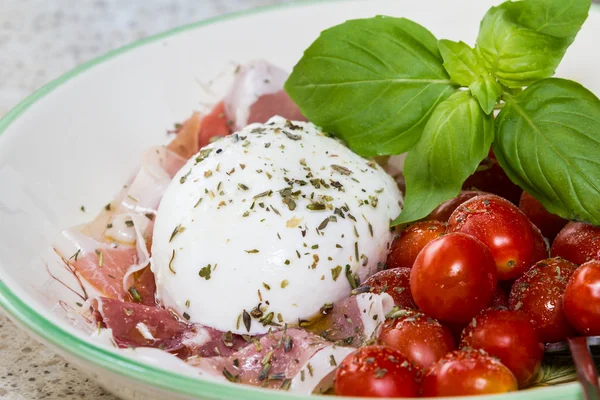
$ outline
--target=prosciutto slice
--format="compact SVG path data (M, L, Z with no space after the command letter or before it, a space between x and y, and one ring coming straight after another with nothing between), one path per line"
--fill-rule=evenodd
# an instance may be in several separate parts
M342 345L358 347L371 342L376 338L387 313L393 309L395 303L389 294L360 293L341 300L334 304L330 308L321 310L327 315L315 323L306 327L311 331L332 342Z
M214 329L186 323L169 310L156 306L152 306L106 298L101 298L98 303L98 311L106 328L111 329L113 338L118 346L122 348L153 347L171 352L183 359L190 357L204 357L227 356L247 346L248 342L240 336L222 332Z
M348 354L354 350L350 348L338 347L319 337L301 329L291 328L269 333L228 357L196 358L189 359L188 363L204 370L214 373L221 372L229 381L276 389L289 390L310 394L316 389L327 390L331 384L331 376L337 365Z
M251 61L245 65L239 66L231 89L225 100L225 110L229 119L233 121L234 130L239 130L251 123L264 123L272 117L278 115L291 120L306 121L305 117L301 113L299 109L283 89L284 84L289 74L280 68L263 60Z
M98 241L85 235L74 228L62 232L55 242L55 250L85 281L104 296L120 300L128 300L128 294L123 285L123 279L129 267L138 263L138 253L135 246L113 246Z
M117 345L122 348L135 347L156 347L171 352L176 352L182 348L182 338L185 332L189 329L187 325L179 320L175 315L162 308L121 301L107 298L100 298L98 302L98 310L106 327L112 330L113 337Z
M229 121L226 116L224 102L219 102L209 113L203 117L198 112L194 112L191 117L187 120L177 132L177 136L173 140L167 147L168 150L187 160L197 153L200 149L210 143L213 138L226 136L231 133Z

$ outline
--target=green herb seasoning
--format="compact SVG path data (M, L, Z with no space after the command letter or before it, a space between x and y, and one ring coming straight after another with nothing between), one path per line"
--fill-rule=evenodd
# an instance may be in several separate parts
M169 243L173 241L173 240L178 234L183 232L186 229L180 224L174 228L174 229L170 237L169 242Z
M180 184L184 184L186 181L189 175L191 174L192 170L190 169L187 173L180 178Z
M173 263L175 256L176 252L174 248L172 251L172 255L170 259L169 264L168 266L170 271L174 274L176 274L176 272L174 268Z
M103 255L102 251L98 250L95 250L95 252L97 256L98 266L101 267L103 266Z
M343 175L351 175L353 172L349 169L343 166L332 164L331 167L333 170Z
M128 292L131 296L134 302L139 303L143 302L142 301L141 295L139 293L137 289L133 286L131 286L130 288L129 286Z
M336 282L342 271L342 267L338 265L338 266L334 267L336 268L331 269L332 277L332 278Z
M199 274L200 277L206 279L204 280L209 280L211 277L211 264L208 264L208 265L200 269Z

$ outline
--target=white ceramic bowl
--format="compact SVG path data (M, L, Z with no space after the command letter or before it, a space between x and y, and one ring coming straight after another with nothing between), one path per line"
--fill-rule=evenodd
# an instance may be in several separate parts
M21 103L0 122L0 303L14 320L36 338L50 345L113 393L128 399L271 399L303 397L237 385L218 384L177 374L130 359L111 349L93 343L89 338L90 327L73 318L58 305L59 300L74 302L76 297L48 275L46 267L66 280L69 275L61 272L56 259L47 251L50 241L61 229L90 219L115 193L136 165L143 150L152 145L165 142L167 128L222 95L225 86L218 82L211 87L216 96L206 92L206 84L236 63L264 58L289 70L322 29L349 19L384 14L411 18L428 27L436 36L473 43L480 19L490 5L500 3L492 0L390 0L364 1L308 1L231 15L186 26L133 44L87 63L47 85ZM559 75L578 80L600 96L600 54L597 41L600 36L600 7L594 6L589 19L560 67ZM580 391L576 382L554 387L489 398L508 399L563 399L578 396ZM81 205L91 212L80 212Z

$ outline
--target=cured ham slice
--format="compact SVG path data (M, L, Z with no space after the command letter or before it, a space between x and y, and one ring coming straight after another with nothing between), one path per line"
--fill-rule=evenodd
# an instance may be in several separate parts
M102 321L106 327L111 330L114 341L121 348L149 347L158 348L174 353L183 360L189 357L204 357L227 356L246 347L249 343L240 336L225 332L218 331L214 329L186 323L169 310L156 306L152 306L106 298L101 298L98 303L98 308Z
M280 90L274 93L262 95L250 106L247 124L256 123L264 123L277 114L289 120L298 121L306 121L306 118L301 114L300 110L297 106L284 90Z
M224 103L221 102L214 106L210 113L202 117L199 112L194 112L190 118L186 121L178 131L176 137L167 147L168 150L176 154L180 157L186 160L190 158L194 155L203 147L210 143L213 138L226 136L231 133L229 121L226 116Z
M306 121L299 109L283 90L283 86L289 74L280 68L263 60L257 60L241 66L237 70L235 79L231 89L225 100L225 110L229 119L233 121L233 127L236 131L241 129L250 123L258 122L263 123L276 115L292 120Z
M200 148L199 143L199 135L202 119L200 113L194 112L188 120L184 122L176 137L171 142L167 147L167 149L175 153L186 160L192 157L198 150Z
M117 204L116 213L128 212L146 215L147 214L154 214L166 189L173 177L185 163L188 159L182 157L166 148L159 146L148 149L142 156L142 160L140 168L130 184L126 186L124 191L118 198Z
M106 327L112 330L113 337L117 345L122 348L133 347L155 347L171 352L175 352L183 348L182 339L184 333L190 329L186 324L182 322L173 314L162 308L121 301L102 297L98 302L98 310Z
M316 392L324 392L332 386L334 373L338 364L355 349L337 346L316 335L301 329L291 328L269 333L261 337L245 338L216 330L185 323L168 310L158 307L125 302L101 297L98 302L98 310L104 324L118 347L126 349L155 348L170 352L200 371L199 375L209 375L226 379L230 381L271 388L289 390L305 394Z
M73 228L63 231L55 241L54 249L82 280L102 296L125 301L133 301L150 305L155 304L155 295L156 289L154 277L148 266L150 258L147 246L143 238L143 234L149 223L147 218L140 215L132 214L127 216L124 229L131 229L133 233L133 243L102 242L85 234L80 230Z
M320 383L334 371L337 363L354 349L338 347L315 335L301 329L291 328L269 333L228 357L198 358L189 359L188 363L204 370L211 370L222 373L229 381L244 383L257 386L311 393L318 387L323 388ZM330 387L330 381L323 386Z
M393 309L394 301L390 295L386 293L379 294L369 293L361 293L341 300L327 308L322 309L326 316L307 327L307 329L336 344L357 347L370 342L376 337L387 313Z
M90 285L104 296L120 300L125 300L129 298L129 293L123 288L123 279L129 267L138 263L138 253L135 246L120 245L112 246L89 237L73 228L63 231L55 243L55 249L65 262L72 266L78 275Z

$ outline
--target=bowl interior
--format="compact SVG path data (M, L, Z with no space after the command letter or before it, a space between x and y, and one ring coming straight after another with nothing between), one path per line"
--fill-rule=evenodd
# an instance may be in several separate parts
M74 286L74 280L47 246L61 229L89 220L119 189L136 166L144 149L168 141L167 131L173 124L186 118L193 109L202 110L223 96L231 71L238 63L263 58L290 70L306 48L323 29L348 19L383 14L410 18L429 28L438 37L474 43L481 17L490 6L501 2L493 0L420 0L343 1L312 1L248 12L240 16L234 15L192 25L136 43L85 64L48 85L19 105L0 122L0 301L16 318L41 335L68 348L70 339L87 340L91 327L69 310L78 298L47 271L69 286ZM600 31L600 6L593 12L559 69L558 75L579 81L600 96L600 52L595 52ZM185 390L193 391L195 381L185 378ZM121 372L137 377L129 364L124 366ZM162 382L166 387L178 390L173 382ZM84 358L84 351L70 348ZM236 388L238 394L250 389Z

